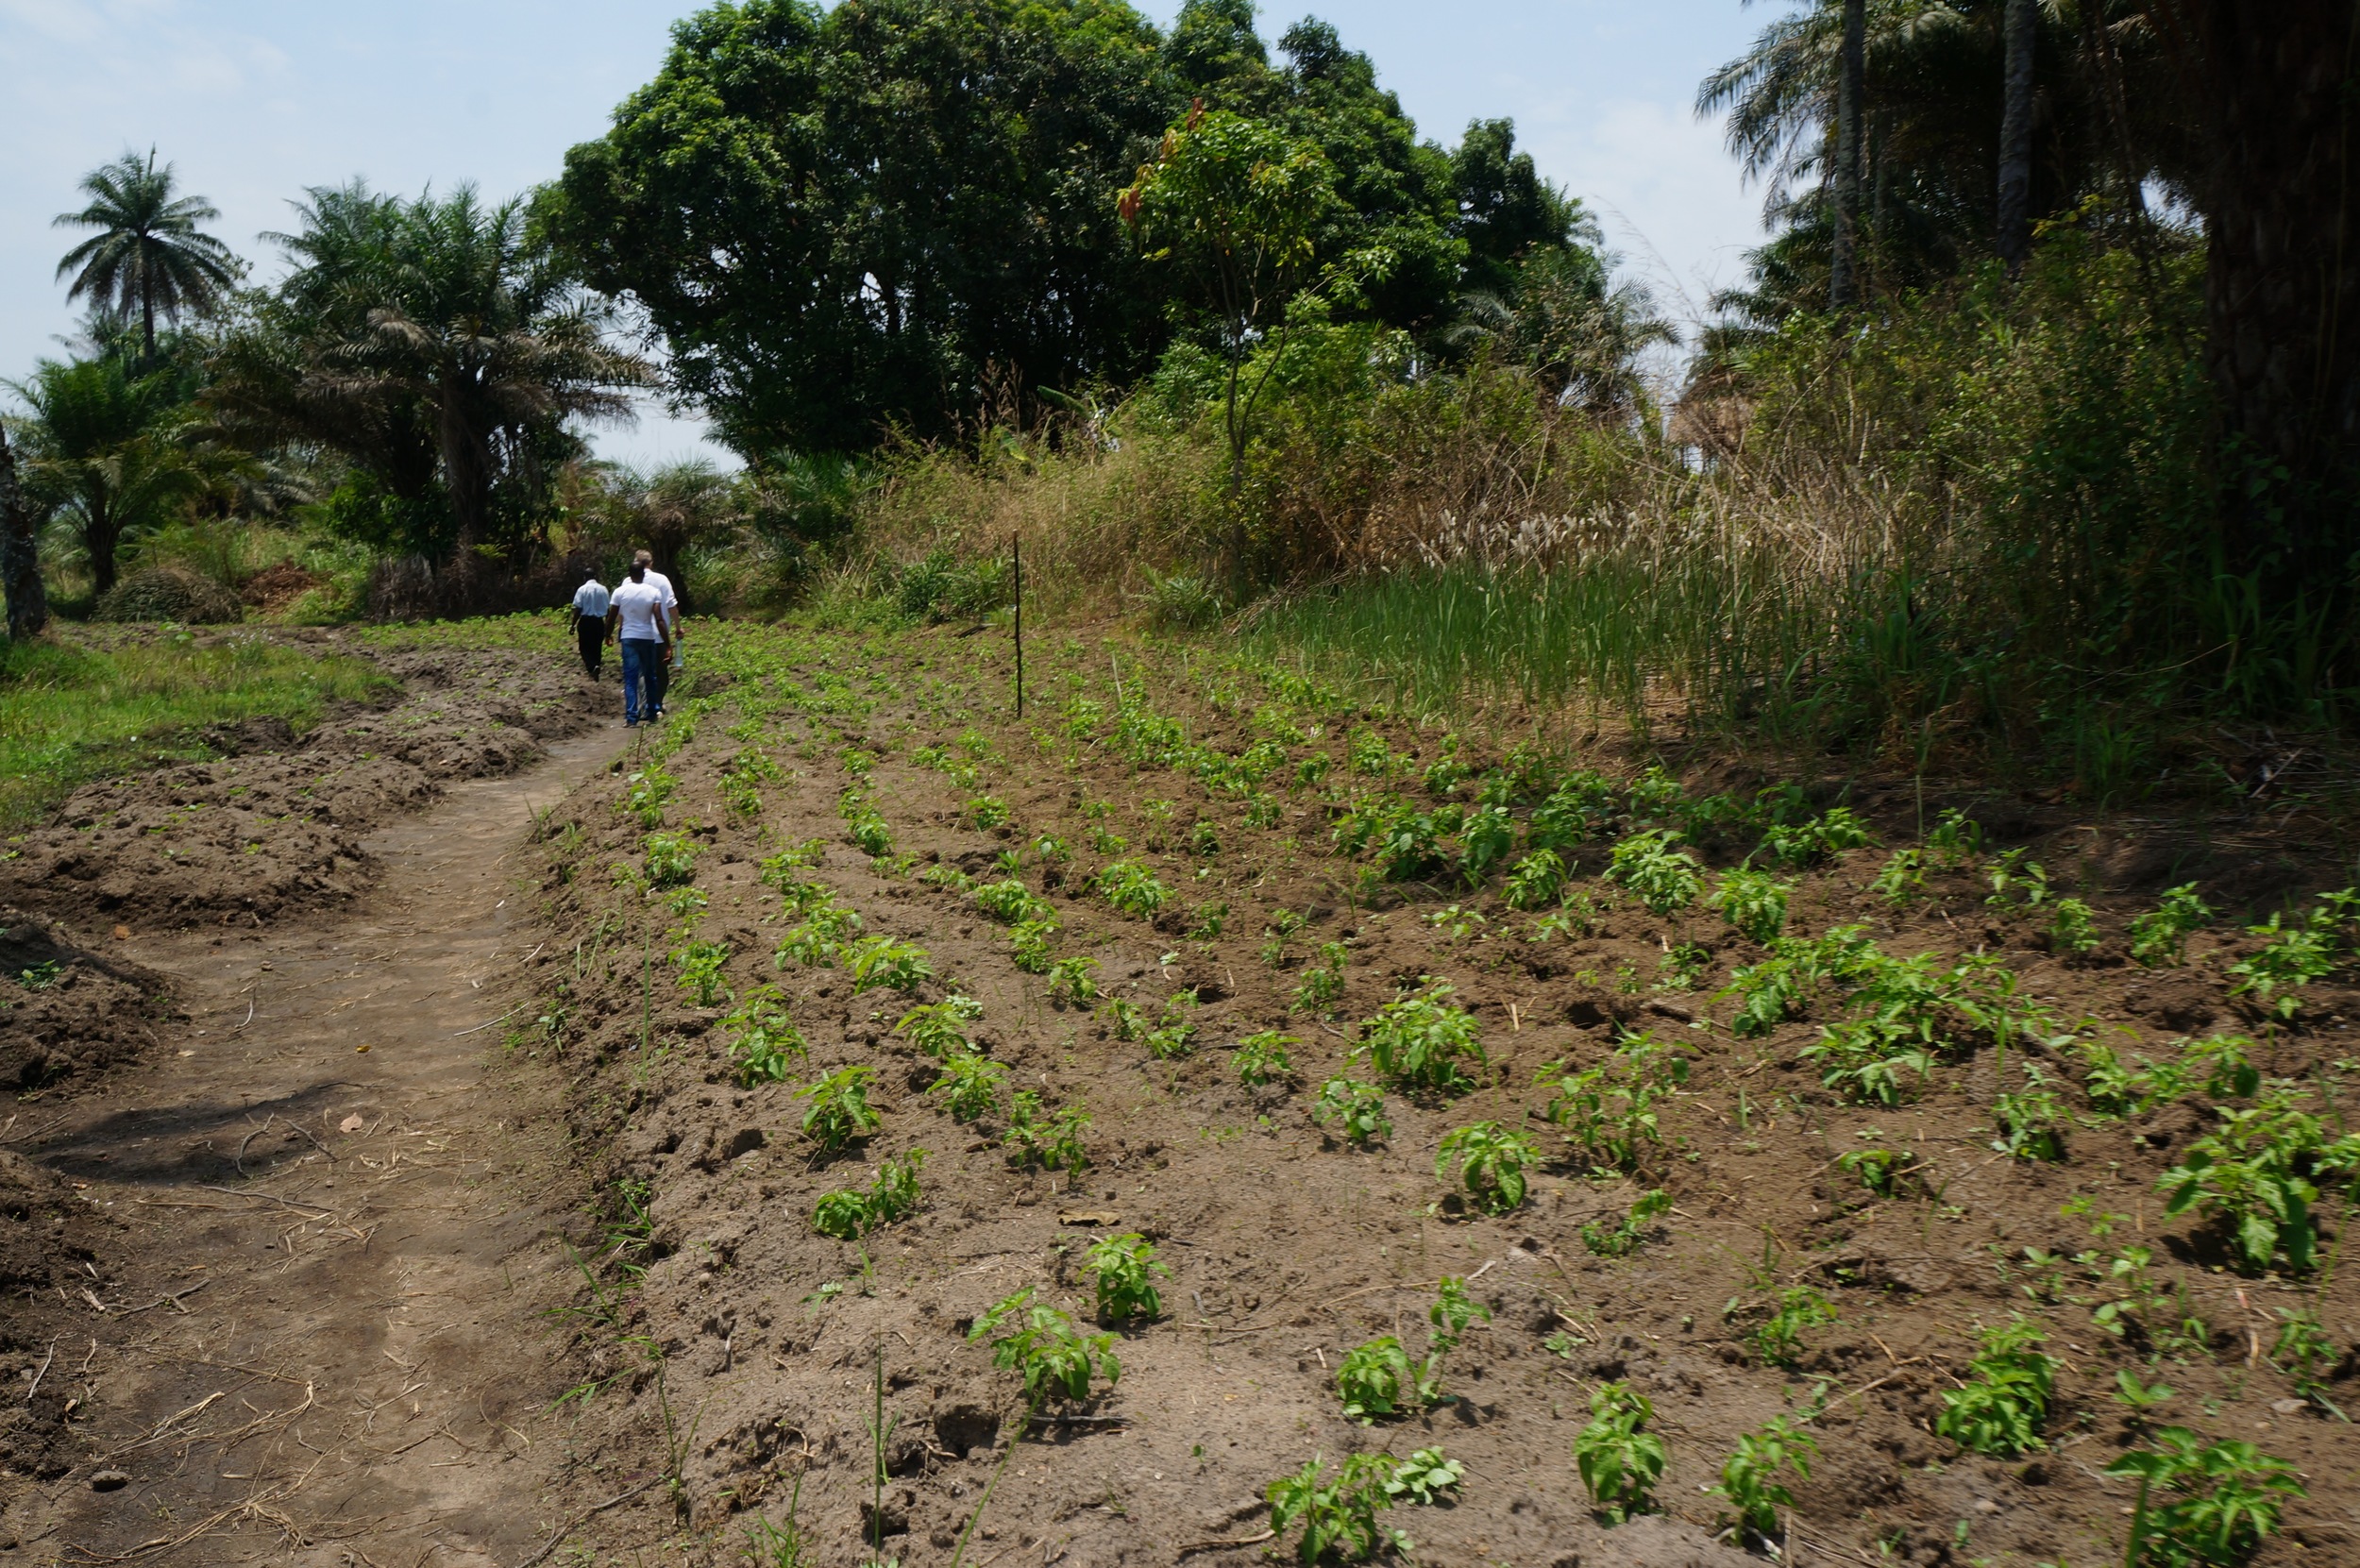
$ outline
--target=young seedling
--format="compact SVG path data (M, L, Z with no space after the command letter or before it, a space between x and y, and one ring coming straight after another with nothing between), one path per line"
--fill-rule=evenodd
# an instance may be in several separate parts
M1047 992L1053 1000L1063 1001L1087 1011L1101 993L1092 973L1099 968L1098 960L1085 956L1072 956L1058 960L1050 966L1047 975Z
M2107 1475L2137 1478L2139 1485L2124 1562L2128 1565L2233 1565L2246 1562L2276 1528L2284 1498L2308 1495L2294 1466L2244 1442L2209 1442L2186 1428L2167 1425L2155 1432L2156 1449L2126 1453L2105 1466Z
M801 1126L805 1136L816 1143L822 1154L834 1154L851 1141L875 1131L882 1123L881 1116L868 1104L868 1090L875 1070L863 1064L841 1067L796 1091L796 1098L810 1102Z
M1643 1194L1633 1202L1622 1220L1612 1228L1593 1221L1582 1227L1581 1236L1586 1248L1594 1255L1614 1257L1626 1256L1644 1242L1653 1229L1653 1222L1671 1207L1671 1199L1666 1191L1655 1189Z
M2187 937L2210 923L2216 912L2197 895L2197 884L2192 882L2164 891L2156 910L2133 918L2129 924L2130 951L2132 961L2149 968L2183 963Z
M1155 1257L1155 1249L1142 1234L1132 1233L1100 1239L1089 1247L1081 1273L1094 1284L1097 1318L1103 1324L1118 1325L1133 1322L1152 1321L1161 1315L1162 1306L1154 1279L1169 1276L1171 1271Z
M1461 1094L1479 1087L1461 1063L1487 1065L1474 1016L1445 1000L1455 992L1451 986L1424 977L1422 989L1385 1005L1376 1016L1360 1025L1361 1039L1354 1054L1365 1056L1381 1077L1405 1090Z
M1795 885L1765 873L1740 868L1720 875L1707 902L1733 928L1755 942L1768 944L1781 935L1789 899Z
M1757 1544L1778 1554L1785 1540L1778 1510L1794 1507L1793 1494L1778 1477L1785 1469L1807 1480L1812 1458L1820 1450L1805 1426L1819 1413L1816 1401L1797 1416L1775 1416L1757 1432L1739 1435L1734 1451L1722 1467L1720 1483L1711 1489L1729 1501L1737 1516L1729 1529L1739 1535L1741 1544Z
M930 1056L944 1058L970 1049L963 1027L984 1016L982 1003L963 994L953 994L937 1003L917 1005L904 1013L894 1025L895 1031Z
M1837 1308L1823 1295L1807 1286L1795 1286L1779 1292L1774 1309L1752 1331L1748 1338L1759 1359L1764 1364L1794 1371L1805 1348L1803 1334L1810 1329L1838 1321Z
M720 1026L730 1041L728 1050L741 1086L750 1087L759 1083L786 1081L793 1063L808 1056L805 1041L784 1009L782 994L775 986L764 986L750 993L733 1012L725 1017Z
M1435 1166L1437 1179L1464 1188L1478 1209L1495 1216L1511 1212L1523 1205L1526 1192L1526 1168L1539 1162L1537 1141L1531 1134L1505 1127L1497 1121L1487 1121L1450 1131L1441 1138Z
M868 1189L839 1189L823 1195L816 1205L813 1222L816 1231L850 1242L914 1212L919 1201L919 1171L927 1155L924 1149L914 1149L899 1158L885 1161Z
M1446 1499L1443 1494L1457 1492L1465 1476L1465 1467L1460 1461L1447 1458L1440 1447L1417 1449L1408 1458L1398 1461L1385 1486L1388 1495L1397 1500L1405 1498L1416 1506L1432 1506Z
M999 1109L1001 1088L1007 1077L1006 1068L969 1049L944 1054L941 1073L925 1092L941 1096L954 1122L975 1122L991 1115Z
M1973 1376L1960 1389L1942 1392L1944 1408L1936 1420L1936 1432L1969 1452L2008 1457L2044 1446L2040 1433L2046 1422L2057 1361L2034 1348L2043 1341L2038 1325L2014 1314L2009 1324L1984 1332L1980 1352L1969 1364Z
M1701 889L1700 867L1692 857L1672 848L1679 835L1660 830L1644 830L1622 839L1611 851L1608 878L1630 890L1654 915L1668 915L1692 903Z
M1389 1139L1393 1128L1385 1114L1384 1095L1374 1086L1341 1076L1325 1081L1310 1112L1312 1119L1352 1146L1365 1148L1374 1142Z
M695 1004L700 1007L715 1007L733 999L725 980L725 967L733 952L726 943L716 941L693 941L677 950L673 957L679 972L678 986L694 993Z
M1093 1377L1103 1376L1109 1387L1119 1381L1121 1367L1112 1352L1113 1335L1080 1335L1066 1313L1033 1301L1035 1291L1029 1287L1003 1299L976 1320L967 1334L969 1341L989 1339L995 1367L1019 1372L1028 1403L1037 1408L1054 1397L1078 1403L1088 1399Z
M1317 1456L1299 1472L1273 1483L1267 1491L1273 1536L1282 1535L1300 1520L1303 1530L1294 1553L1304 1568L1335 1561L1367 1562L1389 1546L1407 1555L1411 1544L1405 1534L1378 1525L1376 1513L1391 1507L1396 1467L1382 1454L1347 1455L1338 1475L1330 1479Z
M1292 1010L1329 1017L1332 1005L1342 998L1345 988L1345 969L1349 960L1349 950L1343 942L1327 942L1319 947L1319 963L1306 969L1293 994Z
M1519 860L1509 875L1503 888L1503 901L1511 908L1522 910L1540 909L1558 902L1566 883L1567 869L1562 859L1554 850L1544 848L1533 851Z
M1573 1447L1577 1471L1596 1508L1611 1525L1621 1525L1636 1514L1650 1510L1652 1491L1660 1478L1668 1457L1661 1439L1644 1429L1653 1413L1650 1401L1620 1380L1603 1384L1592 1396L1593 1420L1575 1440Z
M1009 1113L1009 1124L1001 1140L1020 1166L1038 1165L1049 1171L1064 1170L1075 1177L1089 1164L1086 1137L1091 1119L1080 1106L1064 1106L1044 1121L1041 1100L1036 1091L1024 1090L1016 1093Z
M1492 1319L1490 1308L1468 1294L1464 1278L1445 1275L1439 1283L1439 1295L1428 1310L1430 1328L1428 1350L1417 1374L1416 1391L1420 1403L1430 1407L1447 1399L1441 1385L1441 1369L1445 1357L1459 1345L1472 1324L1478 1320L1488 1323Z
M1293 1074L1289 1048L1302 1043L1295 1037L1272 1029L1244 1037L1232 1055L1231 1064L1241 1085L1256 1087L1291 1081Z
M2312 1212L2320 1193L2316 1178L2346 1172L2360 1165L2360 1134L2330 1139L2320 1120L2302 1110L2294 1091L2275 1092L2249 1108L2218 1107L2219 1127L2191 1142L2181 1163L2166 1172L2158 1185L2169 1192L2166 1214L2173 1217L2195 1207L2218 1216L2229 1227L2236 1262L2244 1272L2260 1273L2283 1256L2294 1273L2308 1273L2317 1236Z
M1347 1353L1340 1365L1337 1381L1345 1417L1367 1425L1399 1414L1415 1403L1416 1387L1408 1354L1397 1338L1389 1335L1365 1342Z
M1152 919L1170 899L1170 889L1148 869L1130 861L1115 861L1099 873L1096 883L1097 890L1117 911L1143 919Z
M879 935L853 942L843 951L854 995L883 986L908 995L936 975L925 949Z

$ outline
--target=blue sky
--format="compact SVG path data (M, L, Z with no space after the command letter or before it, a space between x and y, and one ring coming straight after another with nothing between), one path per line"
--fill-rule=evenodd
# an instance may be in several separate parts
M601 133L612 107L656 69L673 20L698 7L664 0L0 0L0 378L20 378L73 322L53 267L75 236L48 220L74 206L80 175L126 149L153 146L224 213L214 230L271 277L278 255L255 235L286 225L288 202L305 188L362 176L378 187L406 191L474 180L489 194L509 195L553 176L567 145ZM1742 251L1760 239L1761 193L1744 186L1715 126L1697 123L1689 109L1699 77L1739 51L1778 8L1729 0L1331 0L1304 6L1336 25L1347 45L1368 53L1425 135L1451 144L1472 117L1510 116L1545 174L1591 204L1631 267L1649 279L1674 316L1693 320L1712 288L1740 275ZM601 452L647 463L700 449L699 426L654 413L634 430L596 432ZM1299 14L1294 0L1263 10L1264 32L1273 35ZM1178 0L1155 0L1142 8L1168 24Z

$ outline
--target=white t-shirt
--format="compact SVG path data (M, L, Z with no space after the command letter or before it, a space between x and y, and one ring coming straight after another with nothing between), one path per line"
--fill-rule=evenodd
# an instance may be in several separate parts
M661 588L663 595L663 604L668 626L677 631L679 624L679 601L674 588L666 575L649 567L646 580Z
M619 615L619 638L660 641L659 616L663 614L667 592L654 573L649 573L647 581L635 582L626 578L612 593L612 604Z
M572 600L573 607L583 619L603 620L608 611L610 597L609 591L595 578L582 582Z

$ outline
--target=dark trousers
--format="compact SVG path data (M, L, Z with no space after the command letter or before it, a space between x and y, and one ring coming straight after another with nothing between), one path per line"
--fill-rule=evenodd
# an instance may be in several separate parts
M582 617L577 623L577 641L581 659L587 675L595 681L600 676L605 628L603 621Z

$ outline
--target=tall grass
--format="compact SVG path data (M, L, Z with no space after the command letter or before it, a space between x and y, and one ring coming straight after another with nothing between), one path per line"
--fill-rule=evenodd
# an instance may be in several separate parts
M0 643L0 833L18 833L41 820L78 786L100 777L210 755L202 733L207 727L259 717L280 717L300 729L319 720L330 702L365 698L388 680L365 663L234 635L202 642L190 633L103 639L68 633L62 640Z

